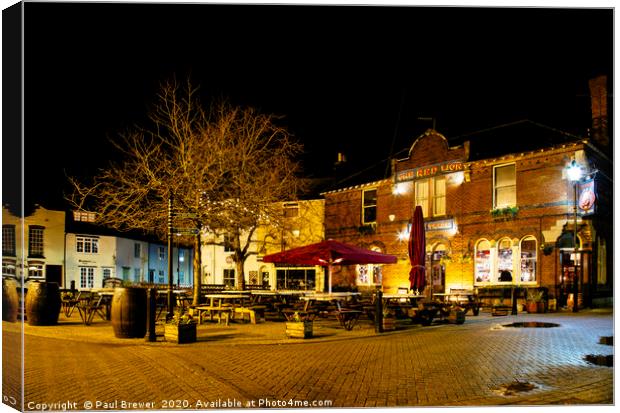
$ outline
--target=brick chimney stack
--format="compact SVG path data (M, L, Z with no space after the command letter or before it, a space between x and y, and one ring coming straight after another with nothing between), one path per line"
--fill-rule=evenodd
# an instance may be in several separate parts
M592 79L589 82L591 100L592 116L592 140L601 147L606 148L609 146L608 123L607 112L607 76L602 75Z

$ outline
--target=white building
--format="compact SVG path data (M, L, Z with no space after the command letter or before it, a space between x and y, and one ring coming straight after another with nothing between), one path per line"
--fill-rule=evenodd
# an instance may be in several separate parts
M37 205L33 213L23 218L17 217L7 208L3 206L2 215L2 226L3 230L2 239L3 256L2 261L2 276L11 276L26 282L30 280L38 280L58 283L62 286L64 263L64 248L65 212L50 210Z

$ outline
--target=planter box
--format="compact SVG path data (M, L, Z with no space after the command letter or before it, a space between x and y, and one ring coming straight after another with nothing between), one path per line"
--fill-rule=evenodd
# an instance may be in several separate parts
M313 337L313 321L292 321L290 322L286 322L286 334L288 338L300 338L305 339Z
M460 310L462 311L451 311L447 319L449 323L454 324L463 324L465 321L465 311Z
M383 330L386 331L394 331L396 328L396 319L394 318L383 318Z
M174 342L179 344L196 342L197 338L196 331L196 323L191 323L187 324L164 324L164 334L166 341L170 342Z

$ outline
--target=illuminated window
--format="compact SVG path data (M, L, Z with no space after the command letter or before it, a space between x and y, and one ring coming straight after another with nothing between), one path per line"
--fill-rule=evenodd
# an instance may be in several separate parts
M368 224L376 222L377 210L377 192L375 188L371 190L363 190L363 224Z
M3 225L2 230L3 228L2 239L2 246L3 256L16 256L15 225Z
M29 226L29 239L28 237L29 252L28 257L43 257L43 234L44 228L39 226Z
M185 251L183 250L179 250L178 253L178 261L180 262L184 262L185 260Z
M510 206L516 206L516 169L515 164L498 166L494 167L494 192L493 197L494 201L493 208L502 208Z
M513 266L513 255L511 239L504 238L499 241L498 245L497 254L497 281L502 282L513 282L513 275L514 271Z
M537 247L536 239L532 236L527 236L521 240L520 250L521 256L521 282L536 282Z
M489 241L485 240L481 240L476 244L475 253L475 283L487 283L491 282L491 266L492 260L491 253L491 249Z
M95 222L95 213L91 212L74 211L73 214L74 221L79 222Z
M424 218L429 216L429 179L424 180L420 180L415 182L415 206L421 206Z
M419 180L415 182L415 206L421 206L424 217L437 216L441 216L446 214L446 181L445 177L439 177L435 178Z
M438 216L446 214L446 181L445 177L441 177L437 178L434 178L433 209L433 216Z

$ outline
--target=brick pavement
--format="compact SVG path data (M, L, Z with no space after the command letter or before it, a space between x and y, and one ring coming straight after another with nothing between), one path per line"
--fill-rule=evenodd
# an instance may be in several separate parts
M321 320L316 326L317 338L309 340L289 340L284 337L284 323L267 322L255 326L234 324L230 327L209 324L199 328L199 342L181 346L163 342L151 343L135 339L116 339L108 322L99 321L88 327L68 319L53 327L25 327L25 364L26 402L77 401L82 410L84 401L110 402L116 400L153 402L155 408L163 408L162 400L183 400L191 407L219 407L208 402L233 400L245 403L254 401L257 408L260 400L329 401L336 407L552 405L557 404L613 404L613 368L590 365L582 358L588 354L612 354L614 347L598 344L600 336L613 336L613 318L610 312L584 311L577 314L565 313L495 317L484 314L478 317L468 316L464 325L410 326L401 331L377 335L368 321L349 332ZM509 396L501 394L500 387L516 381L532 383L536 389ZM528 320L560 323L558 328L504 328L504 324ZM6 359L6 343L17 339L18 324L3 323L3 354ZM3 390L12 388L11 378L4 377Z

